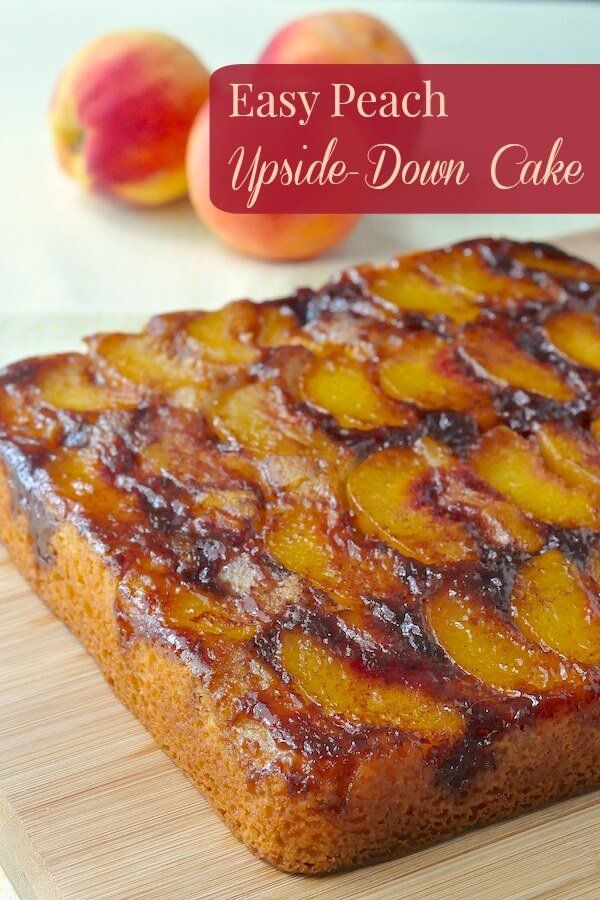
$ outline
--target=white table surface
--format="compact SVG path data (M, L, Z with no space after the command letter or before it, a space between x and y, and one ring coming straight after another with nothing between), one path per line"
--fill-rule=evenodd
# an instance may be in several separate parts
M404 216L366 217L348 240L328 256L302 264L272 264L246 259L227 250L208 234L185 202L153 212L132 211L84 193L57 169L51 150L45 112L58 69L82 43L105 32L130 27L145 27L171 32L192 46L210 67L255 59L270 34L291 17L329 8L354 6L381 16L402 32L420 60L435 62L599 62L600 3L463 0L391 0L336 3L325 0L39 0L2 0L0 14L0 215L0 364L36 353L78 347L79 336L98 330L136 329L153 313L180 308L214 307L239 296L259 298L284 294L300 284L319 284L334 270L354 260L382 259L400 251L485 233L541 238L600 225L600 216Z

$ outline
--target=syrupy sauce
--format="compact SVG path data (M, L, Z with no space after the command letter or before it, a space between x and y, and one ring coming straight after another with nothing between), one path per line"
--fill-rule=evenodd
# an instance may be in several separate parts
M26 518L29 533L37 559L41 565L50 565L54 560L54 554L51 547L52 538L57 526L57 518L43 501L41 488L36 478L36 472L39 472L38 461L35 457L29 458L17 448L10 445L3 449L3 457L6 467L11 494L11 507L13 516L23 512Z
M532 555L512 545L490 543L460 504L443 508L449 520L463 522L478 545L475 558L443 566L425 565L362 531L343 491L346 474L378 451L417 447L424 437L447 448L463 467L484 430L469 412L411 406L410 424L347 428L303 396L298 383L304 367L317 353L344 352L376 363L382 354L389 358L405 336L427 330L457 347L466 328L447 316L405 312L374 296L361 269L346 272L319 291L304 288L292 296L257 307L254 331L233 338L259 348L259 359L237 364L229 344L208 354L206 394L195 401L135 384L138 403L111 403L111 389L124 380L101 359L92 360L94 387L107 390L107 408L80 412L58 408L44 397L44 378L61 365L62 357L23 361L0 375L0 453L8 471L16 509L24 510L40 565L52 566L51 534L65 516L100 548L122 582L115 613L124 649L144 638L184 661L201 681L223 726L242 736L250 779L279 772L291 792L306 791L326 772L333 787L329 808L342 806L356 768L364 758L390 757L407 742L435 766L435 778L449 790L465 790L479 771L493 765L497 737L538 717L556 714L599 699L600 671L588 670L581 688L542 693L499 692L462 671L438 643L428 626L423 605L441 588L472 594L511 623L511 592L521 565ZM480 240L446 251L480 258L490 277L503 276L541 291L538 299L479 298L479 319L558 374L572 390L573 398L565 403L501 384L465 367L464 372L487 390L498 420L529 440L543 421L589 429L600 399L598 374L568 358L551 345L542 328L550 308L597 311L598 291L592 280L544 272L544 262L584 266L547 245L516 245L508 241ZM286 630L311 637L359 677L383 685L409 685L462 712L465 730L459 740L433 740L417 731L379 726L325 713L298 690L282 662L281 641ZM328 522L322 538L341 562L339 586L289 570L270 554L265 541L274 514L292 503L316 504ZM235 390L251 384L275 385L285 400L287 417L302 424L285 451L259 452L223 426L222 400ZM543 549L557 548L582 568L599 540L597 531L538 524ZM178 362L204 352L186 336L193 313L154 319L149 331ZM281 312L293 333L280 342L262 337L261 310ZM86 491L86 469L61 484L52 473L61 459L86 460L94 476ZM243 734L252 723L268 733L275 750L254 752ZM179 589L206 600L194 621L170 594ZM440 485L433 479L423 481L417 503L436 510ZM516 259L516 253L532 255L528 266ZM378 582L380 566L392 575ZM277 413L270 411L273 432L277 430ZM339 334L349 335L343 348L336 341ZM364 579L355 566L371 567ZM205 612L213 625L202 627Z

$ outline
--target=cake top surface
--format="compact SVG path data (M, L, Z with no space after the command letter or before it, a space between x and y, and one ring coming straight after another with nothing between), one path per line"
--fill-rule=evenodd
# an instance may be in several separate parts
M191 666L254 776L280 771L291 789L305 789L326 766L350 779L351 760L408 748L436 761L440 777L458 788L488 757L496 737L530 717L552 715L598 699L600 681L600 271L549 246L483 239L346 271L320 290L302 289L289 298L259 304L239 300L216 312L189 312L156 317L141 334L101 334L88 339L88 352L25 360L0 372L0 449L18 502L27 515L41 565L53 565L52 534L65 517L91 539L121 581L117 620L124 647L142 638L156 642Z

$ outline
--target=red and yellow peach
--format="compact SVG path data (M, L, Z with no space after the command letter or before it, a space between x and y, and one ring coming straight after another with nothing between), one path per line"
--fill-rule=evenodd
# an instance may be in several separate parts
M374 17L363 13L339 11L308 16L290 23L279 30L271 40L258 61L262 63L321 63L326 64L411 63L415 61L409 50L393 30Z
M173 38L150 31L126 31L102 37L80 50L62 72L51 101L50 118L57 155L64 169L86 187L141 206L153 206L168 202L186 194L185 152L188 136L196 115L208 97L209 73L192 52Z
M360 216L347 214L301 214L231 213L221 210L211 202L209 192L209 104L207 103L198 116L189 139L187 155L187 175L191 201L199 217L209 229L230 246L243 253L270 260L303 260L322 254L343 240L353 228Z

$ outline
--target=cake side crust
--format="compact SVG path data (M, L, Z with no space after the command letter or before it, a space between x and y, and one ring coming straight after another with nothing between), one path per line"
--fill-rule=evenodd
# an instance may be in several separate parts
M127 647L120 641L115 612L119 581L89 542L69 522L59 522L50 542L54 561L40 564L24 513L15 508L6 471L0 466L0 537L22 574L51 609L67 624L95 659L116 695L144 724L167 753L208 798L237 837L244 841L258 856L287 872L317 873L387 859L478 824L489 823L550 801L589 790L600 782L600 705L596 702L512 729L495 744L495 765L480 771L465 790L455 791L435 780L435 766L421 755L405 749L385 759L362 759L354 775L346 803L339 809L331 805L331 784L316 784L307 793L290 793L283 779L273 775L249 782L247 768L225 727L217 721L198 677L181 661L150 642L139 639Z

